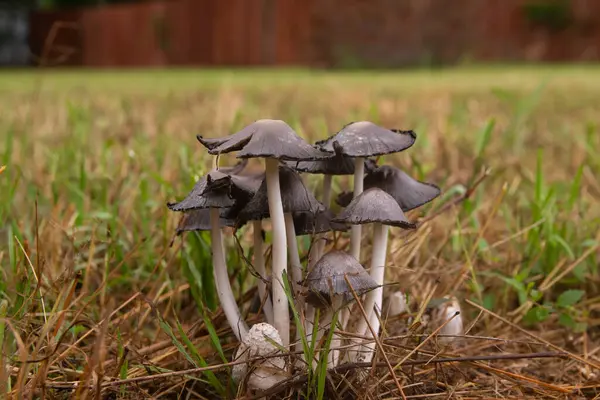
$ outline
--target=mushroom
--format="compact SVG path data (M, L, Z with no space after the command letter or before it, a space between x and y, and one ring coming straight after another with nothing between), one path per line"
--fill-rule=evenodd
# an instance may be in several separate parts
M398 203L404 212L417 208L433 200L441 194L440 188L434 184L422 182L414 179L397 167L387 165L383 165L375 168L364 177L364 190L374 187L382 189L392 196ZM352 199L352 192L344 192L337 196L336 202L341 206L346 207Z
M317 142L316 146L322 150L330 152L336 151L334 145L339 148L339 152L346 157L353 157L355 165L354 172L354 198L363 192L364 158L395 153L405 150L413 145L416 139L416 134L412 131L390 130L367 121L347 123L339 132L325 140ZM350 254L359 261L360 259L361 225L352 225Z
M287 300L282 280L283 275L287 268L286 240L285 224L281 199L279 172L279 160L296 161L329 158L331 154L319 151L299 137L288 124L281 120L261 119L247 126L237 133L224 138L208 139L198 135L197 139L208 149L209 153L215 155L235 151L239 151L237 158L265 158L265 163L268 200L273 230L273 287L272 292L273 312L276 317L274 323L281 335L285 346L289 345L289 326L290 320Z
M389 301L389 308L388 315L391 317L397 316L407 311L408 309L406 299L406 297L404 293L400 291L396 291L390 296Z
M323 160L292 162L286 162L287 165L299 172L313 174L324 174L323 185L322 202L326 207L330 207L331 193L331 186L333 175L354 175L355 171L355 163L353 159L344 155L341 147L338 142L334 142L332 147L335 153L333 157ZM323 254L325 242L320 239L316 244L315 256L318 260ZM370 159L364 159L364 166L365 170L370 171L377 167L375 161Z
M438 343L445 345L451 345L457 341L457 336L461 336L464 335L464 328L460 305L458 299L453 296L446 296L440 301L432 300L428 306L431 310L431 320L432 328L435 329L446 323L440 330L439 332Z
M350 301L354 300L349 283L358 295L371 291L379 286L375 280L369 275L357 260L345 252L336 249L325 254L314 266L302 283L307 289L306 301L313 306L321 309L329 308L322 321L320 335L331 324L334 313L342 310ZM339 350L336 349L341 341L338 335L334 334L332 341L332 346L335 350L330 351L328 361L329 365L336 365L339 358ZM349 278L347 282L345 276Z
M279 182L281 193L282 209L284 213L284 217L287 245L290 257L290 262L292 269L292 278L295 283L302 279L302 268L297 244L296 233L296 229L294 223L294 214L303 212L315 214L325 211L325 207L317 201L309 190L305 187L299 174L290 168L282 165L278 167ZM238 215L238 219L241 225L248 221L258 221L272 217L270 210L268 199L268 183L264 179L258 190L252 199ZM281 316L274 308L274 322ZM284 343L289 344L289 331L288 338ZM286 335L282 333L282 338Z
M218 295L226 318L238 340L244 337L248 330L239 310L229 281L222 240L220 209L232 207L238 202L246 204L254 194L254 190L248 182L233 175L227 175L217 170L213 170L203 178L197 182L192 191L181 202L166 204L170 210L184 212L199 209L209 209L209 216L211 228L211 244L213 259L213 269Z
M283 346L282 340L277 330L272 325L265 323L259 323L252 326L247 334L242 340L238 348L234 357L234 362L250 360L259 357L264 357L266 358L253 362L245 362L234 365L232 369L232 378L236 383L241 381L247 376L247 388L255 390L266 390L290 377L285 369L285 361L284 357L276 357L273 355L283 354L278 346Z
M336 216L331 210L327 209L316 214L308 213L295 213L293 216L296 236L311 235L333 231L345 231L349 228L345 224L337 223L331 220ZM304 311L304 330L307 337L312 332L315 309L311 304L305 304ZM318 261L314 245L309 258L308 273L312 270L316 261ZM297 341L299 338L299 331L297 331ZM298 341L298 347L302 344Z
M373 244L370 275L379 285L383 285L384 281L388 233L388 226L394 226L406 229L415 229L416 225L408 221L400 207L393 197L381 189L377 188L369 188L353 200L333 221L357 225L371 223L373 224ZM383 293L383 289L380 287L366 295L365 310L369 317L368 321L376 333L379 328L379 321L374 310L374 306L381 309ZM364 335L367 330L367 319L362 319L359 323L356 331L357 335Z

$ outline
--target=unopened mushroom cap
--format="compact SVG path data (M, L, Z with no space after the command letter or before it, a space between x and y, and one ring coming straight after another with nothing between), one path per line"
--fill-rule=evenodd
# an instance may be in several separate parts
M273 355L282 352L276 345L283 346L282 340L276 328L267 323L259 323L252 326L247 335L243 338L238 348L234 357L234 361L240 361L249 360L261 356ZM261 361L256 362L255 368L259 369L270 370L272 374L285 375L285 361L283 357L268 357ZM241 380L249 370L247 363L233 365L232 374L233 379L237 382ZM260 381L255 383L260 385ZM278 370L281 373L277 374Z
M366 175L364 181L364 190L374 187L382 189L392 196L398 203L404 212L406 212L421 206L433 200L440 195L441 191L439 187L433 184L417 181L398 168L387 165L383 165L374 169ZM336 198L336 202L343 207L346 207L352 199L353 195L351 192L343 192Z
M210 215L210 209L193 209L195 210L188 211L183 214L176 229L177 236L186 231L207 231L211 230ZM235 219L228 219L223 217L224 212L229 209L222 209L220 221L219 222L221 227L235 227Z
M417 228L415 224L408 221L399 205L394 198L383 190L378 188L371 188L366 190L358 196L353 199L350 203L333 221L338 222L342 222L353 225L357 225L376 222L405 229L412 229Z
M279 171L280 186L283 210L285 213L306 212L317 213L325 210L325 206L318 202L312 193L305 187L299 174L288 167L281 165ZM264 179L255 195L239 214L238 218L241 224L248 221L265 219L270 217L268 202L267 186L266 179Z
M411 130L406 131L386 129L368 121L351 122L345 126L337 133L327 139L317 142L315 145L324 151L334 152L334 141L339 145L342 154L349 157L369 157L394 153L402 151L412 146L416 139L416 134Z
M198 136L198 140L208 149L209 153L213 155L235 151L239 151L237 158L273 158L281 160L312 160L330 158L333 154L319 150L312 146L301 138L288 124L280 120L263 119L254 122L233 135L219 139L208 139Z
M305 279L302 285L308 289L307 301L317 307L322 307L331 303L332 296L343 296L344 302L353 299L352 292L344 277L345 274L352 287L357 294L360 295L379 286L375 280L367 273L363 267L354 257L343 251L334 250L327 253L317 261Z
M335 152L334 156L326 159L309 161L286 161L286 164L290 167L299 172L314 174L339 175L353 175L355 170L354 160L352 157L348 157L343 154L340 146L335 141L333 148ZM368 158L364 160L365 171L372 171L377 165L375 161Z

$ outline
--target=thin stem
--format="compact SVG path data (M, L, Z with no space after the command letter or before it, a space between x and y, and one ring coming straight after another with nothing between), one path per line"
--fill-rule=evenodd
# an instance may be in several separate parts
M308 341L312 336L313 327L314 325L315 311L315 307L305 301L305 309L304 330ZM312 246L307 269L307 273L310 272L318 260L316 256L317 249L316 246Z
M295 292L295 287L303 280L302 271L302 265L300 259L292 213L284 213L284 217L286 229L286 234L291 267L292 271L292 279L293 277L292 290ZM301 338L300 329L296 329L296 341L295 348L298 352L303 349ZM300 301L299 301L296 293L294 294L296 309L298 313L303 307Z
M363 192L364 166L364 160L361 156L354 159L354 165L355 169L354 176L354 192L353 194L355 198ZM350 253L356 260L360 261L361 237L361 225L351 225L351 248Z
M334 367L338 364L340 357L340 352L337 348L341 346L342 341L341 336L337 333L338 329L337 325L341 325L341 320L343 300L342 296L333 296L332 305L333 313L338 312L336 326L332 327L334 331L331 343L328 363L330 367Z
M218 208L210 208L211 238L211 244L213 256L213 268L215 281L219 299L225 315L238 341L245 337L248 332L248 328L242 317L232 290L229 279L222 241L222 235L219 220L220 214Z
M279 177L279 160L271 158L266 158L265 160L268 201L273 234L272 245L272 294L273 304L274 326L279 332L284 347L289 346L289 337L290 319L288 303L283 282L283 275L287 270L286 231L281 196Z
M262 225L262 221L258 220L253 222L254 257L254 267L260 278L258 281L258 289L261 300L263 304L263 309L267 322L272 325L274 321L273 316L273 308L271 299L269 294L267 291L267 285L265 281L267 275L266 274L265 262L263 250Z
M292 276L294 283L299 283L303 279L302 274L302 266L299 253L292 214L290 213L284 213L284 218L286 231L286 235L288 251L290 259L290 265L292 269Z
M373 223L373 246L370 273L371 277L375 280L378 285L383 285L384 281L387 246L388 234L388 226L380 223ZM364 307L368 317L369 323L367 325L367 319L361 319L355 332L357 335L364 336L367 332L368 325L371 324L375 332L378 332L379 326L379 319L373 307L381 309L383 293L383 288L379 287L367 293ZM355 355L358 356L360 352Z

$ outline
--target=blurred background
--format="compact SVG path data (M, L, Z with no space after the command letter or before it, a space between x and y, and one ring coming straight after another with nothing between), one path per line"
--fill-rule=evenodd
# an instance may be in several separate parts
M450 3L446 0L166 0L159 1L91 0L0 0L0 66L81 66L85 67L204 66L304 66L334 68L387 68L407 66L432 66L474 62L586 62L598 60L600 41L600 0L456 0Z

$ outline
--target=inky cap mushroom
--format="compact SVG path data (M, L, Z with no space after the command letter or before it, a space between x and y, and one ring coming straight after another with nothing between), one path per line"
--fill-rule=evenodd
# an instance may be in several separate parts
M225 138L209 139L197 135L197 138L208 150L213 155L235 151L239 151L237 158L273 158L281 160L293 160L298 161L322 159L331 157L333 152L323 152L310 145L294 132L288 124L281 120L261 119L247 126L240 131Z
M431 201L440 195L440 188L434 184L422 182L414 179L398 168L392 166L384 165L376 168L364 177L364 190L374 187L382 189L393 197L398 203L404 212L406 212L421 206ZM352 199L352 192L344 192L337 197L336 201L340 206L345 207L349 204Z
M364 191L361 195L353 199L350 203L337 217L332 220L335 222L343 222L356 225L377 222L386 225L394 226L406 229L412 229L417 228L415 224L408 221L399 205L392 196L381 189L375 187Z
M242 363L234 365L232 371L232 376L235 382L240 382L249 372L247 383L249 388L256 390L266 390L289 377L285 369L285 359L282 357L265 357L264 360L260 360L251 362L249 367L248 363ZM244 361L263 356L271 356L282 352L276 345L283 346L282 340L277 330L272 326L266 323L259 323L252 326L247 334L242 340L240 345L237 350L233 361Z
M345 302L353 299L352 292L344 277L346 275L352 287L359 296L379 286L365 270L359 262L347 253L342 251L335 250L327 253L316 263L301 285L308 289L307 302L316 307L323 307L332 304L333 296L341 296Z
M402 151L412 146L416 139L416 135L414 131L410 130L405 131L401 130L383 128L369 121L351 122L345 126L336 134L324 140L317 142L316 146L324 151L330 152L334 152L334 142L338 143L341 154L350 157L369 157L394 153Z

